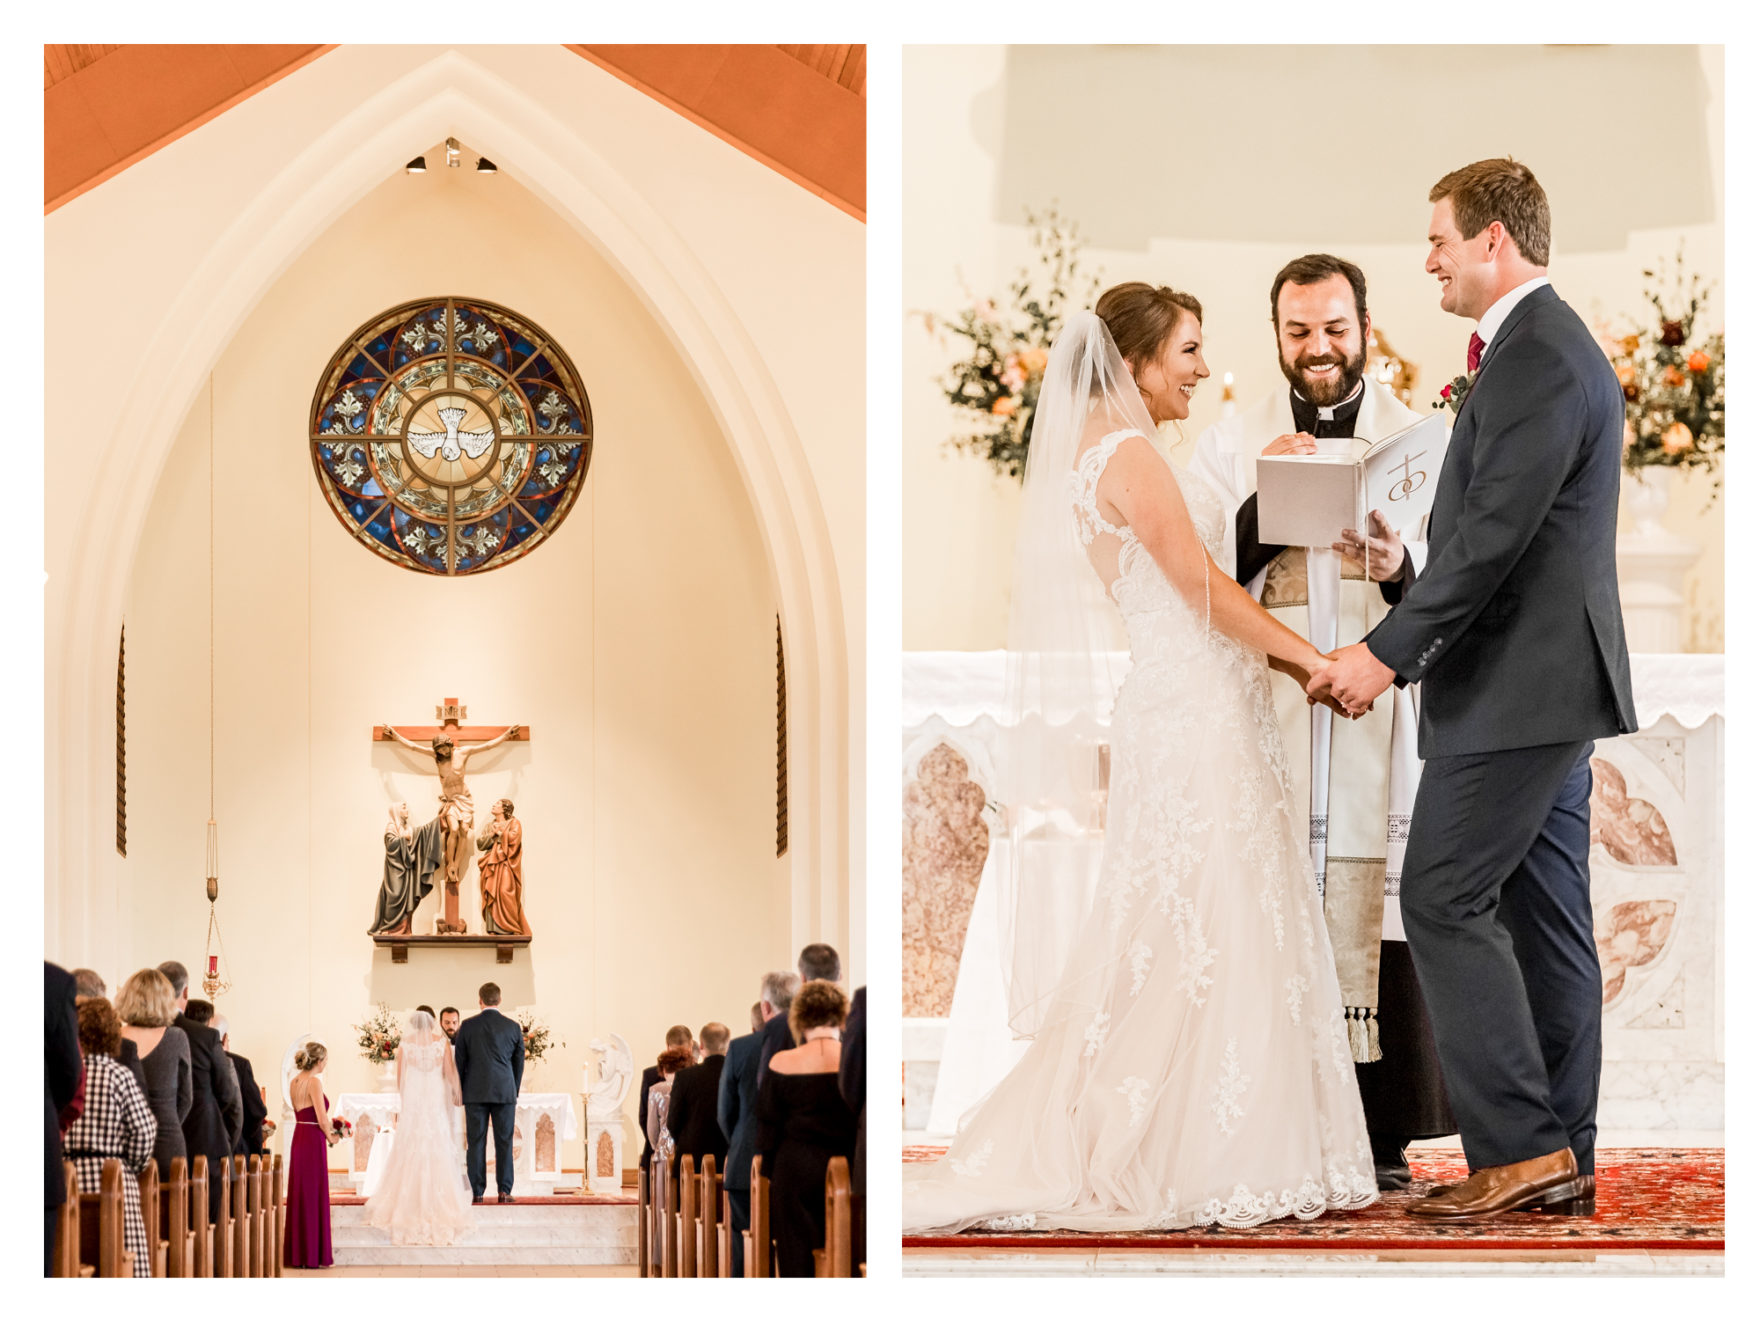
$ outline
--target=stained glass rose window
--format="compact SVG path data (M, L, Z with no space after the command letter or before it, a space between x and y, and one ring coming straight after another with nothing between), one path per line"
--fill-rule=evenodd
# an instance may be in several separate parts
M498 568L528 554L556 531L579 495L591 458L592 422L589 400L575 369L560 345L527 318L492 303L459 297L419 300L382 312L350 336L328 365L314 395L310 424L313 467L326 500L350 535L372 551L409 570L454 576Z

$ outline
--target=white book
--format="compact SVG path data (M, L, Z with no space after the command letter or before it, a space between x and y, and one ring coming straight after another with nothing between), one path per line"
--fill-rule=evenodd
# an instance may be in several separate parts
M1259 540L1265 545L1332 546L1346 527L1364 531L1370 512L1380 512L1392 529L1408 537L1431 510L1437 478L1446 450L1449 432L1443 416L1439 411L1374 443L1358 458L1329 454L1260 456L1257 461Z

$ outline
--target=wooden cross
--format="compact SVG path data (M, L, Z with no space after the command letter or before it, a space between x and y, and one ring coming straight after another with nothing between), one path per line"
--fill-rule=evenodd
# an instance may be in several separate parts
M427 742L444 733L452 737L455 743L487 741L500 735L504 729L490 726L460 726L459 721L467 717L466 708L455 698L446 698L436 709L436 717L442 723L434 726L395 726L395 731L412 741ZM395 741L392 727L376 724L373 731L373 741ZM520 726L507 741L529 741L530 734L529 726Z

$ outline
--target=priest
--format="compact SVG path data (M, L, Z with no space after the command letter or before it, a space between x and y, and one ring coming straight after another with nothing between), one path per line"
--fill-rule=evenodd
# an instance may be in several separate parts
M1398 913L1399 872L1419 773L1415 686L1391 690L1355 723L1309 702L1293 684L1272 685L1297 798L1309 804L1311 855L1335 959L1379 1185L1389 1191L1411 1182L1404 1149L1410 1141L1454 1133L1429 1024ZM1278 273L1271 288L1272 320L1287 388L1205 430L1189 467L1216 487L1230 516L1221 565L1282 621L1326 653L1361 639L1389 610L1378 584L1423 569L1425 545L1375 519L1366 537L1344 528L1334 546L1304 548L1262 543L1259 537L1256 470L1260 455L1339 453L1360 457L1371 443L1419 420L1387 387L1365 376L1369 327L1365 278L1356 264L1318 253L1293 260Z

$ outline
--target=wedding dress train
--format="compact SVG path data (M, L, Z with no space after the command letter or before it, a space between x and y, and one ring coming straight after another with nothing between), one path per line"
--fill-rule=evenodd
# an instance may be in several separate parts
M1295 809L1264 656L1210 629L1204 599L1197 608L1174 589L1133 531L1102 518L1095 495L1106 464L1139 431L1117 431L1085 445L1063 485L1085 549L1128 631L1132 666L1114 701L1104 853L1092 907L1073 942L1031 1045L1005 1079L969 1114L943 1160L906 1167L902 1218L907 1231L970 1227L1115 1231L1249 1224L1364 1206L1377 1197L1371 1158L1330 947L1306 846L1306 812ZM1175 472L1199 536L1211 557L1219 552L1225 511L1202 479Z
M448 1245L470 1228L471 1194L464 1163L461 1136L452 1119L459 1100L459 1086L448 1043L429 1014L417 1012L399 1048L401 1106L390 1156L375 1192L366 1201L364 1224L389 1230L392 1243L403 1245Z

